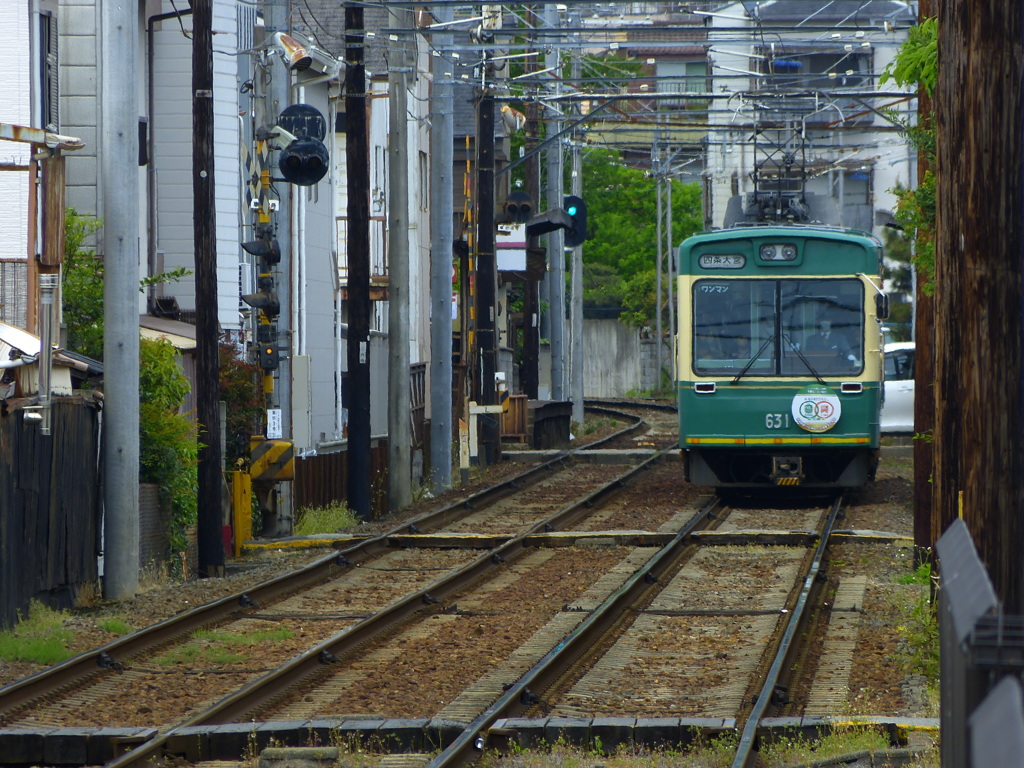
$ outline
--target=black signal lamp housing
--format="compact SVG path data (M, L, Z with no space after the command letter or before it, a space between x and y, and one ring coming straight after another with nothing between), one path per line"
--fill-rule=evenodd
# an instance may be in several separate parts
M264 236L256 240L241 243L243 250L250 254L264 260L267 264L278 264L281 259L281 252L277 238L270 236Z
M282 176L285 180L298 186L311 186L318 183L328 172L329 155L325 146L320 140L310 137L298 138L281 151L278 160L278 166Z
M534 208L533 198L523 190L516 190L508 194L504 207L507 219L514 223L526 223L532 215Z

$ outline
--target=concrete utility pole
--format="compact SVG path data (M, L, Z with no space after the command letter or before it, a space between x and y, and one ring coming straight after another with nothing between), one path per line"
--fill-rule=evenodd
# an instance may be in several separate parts
M193 217L196 306L196 398L199 440L197 517L198 523L198 572L203 577L222 576L224 571L224 550L222 534L222 492L223 484L219 396L219 353L215 201L212 18L212 0L194 0L192 74L193 96Z
M410 70L407 47L415 44L412 39L393 33L394 39L390 46L388 59L389 107L389 189L388 212L389 290L388 325L389 343L388 432L389 441L388 498L391 511L411 503L411 460L410 343L409 220L408 159L407 76ZM393 27L408 30L412 25L412 12L408 9L391 10Z
M583 268L582 245L571 248L571 288L570 369L570 396L573 404L572 411L572 420L582 425L585 419L584 408L584 375L583 330L583 287L582 274ZM583 192L582 169L582 154L579 146L574 144L571 151L571 189L573 195L582 198Z
M571 248L571 288L570 369L570 396L573 404L572 411L572 420L582 425L585 419L584 404L583 310L582 251L582 244ZM571 148L571 194L582 199L583 194L582 161L582 153L579 144L574 141ZM581 70L581 60L578 50L572 61L572 79L579 82Z
M430 383L431 421L430 462L432 487L435 493L451 488L453 422L452 411L452 323L451 308L453 245L453 164L454 158L453 135L453 74L451 61L443 57L433 57L430 148L431 152L430 214L431 232L431 318L431 371ZM443 51L451 49L452 35L447 32L440 32L433 35L434 47ZM446 4L437 5L436 15L440 24L453 20L453 7Z
M346 3L345 10L346 73L345 78L346 147L347 174L348 266L348 326L347 351L349 428L347 457L348 473L348 505L360 519L369 520L371 516L370 452L371 446L370 401L370 348L369 341L371 308L369 290L370 267L369 250L369 173L366 82L364 59L364 42L365 36L363 6L357 3Z
M548 244L551 336L550 340L552 389L551 398L557 401L566 400L565 375L565 275L564 232L560 228L548 234ZM547 187L548 210L563 207L563 171L561 141L557 140L549 145L546 153L548 170ZM551 76L557 92L560 75L560 51L555 47L545 56L545 66L553 70ZM545 7L545 20L547 28L556 29L560 26L557 5L549 2ZM551 109L552 120L549 124L552 135L561 132L563 125L558 113Z
M104 597L117 600L134 594L138 588L139 564L139 326L138 308L139 260L138 105L137 101L138 9L134 0L102 0L101 15L100 149L102 184L104 265L104 354L105 374L104 443Z

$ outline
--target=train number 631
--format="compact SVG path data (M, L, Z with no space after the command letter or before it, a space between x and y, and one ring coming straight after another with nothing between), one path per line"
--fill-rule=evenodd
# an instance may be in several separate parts
M790 415L787 413L767 413L765 416L765 427L768 429L782 429L790 427Z

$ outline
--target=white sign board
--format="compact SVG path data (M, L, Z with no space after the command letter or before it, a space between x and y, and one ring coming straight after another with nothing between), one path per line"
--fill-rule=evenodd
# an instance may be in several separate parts
M495 243L496 259L496 267L498 271L526 271L526 229L525 224L499 224Z
M267 432L266 437L269 439L283 439L282 422L282 410L279 408L267 409Z

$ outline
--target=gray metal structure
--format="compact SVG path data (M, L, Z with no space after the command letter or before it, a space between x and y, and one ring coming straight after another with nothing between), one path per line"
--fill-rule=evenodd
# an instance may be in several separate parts
M957 518L936 544L941 574L939 597L942 765L970 768L1000 768L1020 765L1022 749L1008 751L1007 746L1024 744L1024 705L1021 700L1020 677L1024 669L1024 618L1005 614L965 523Z

